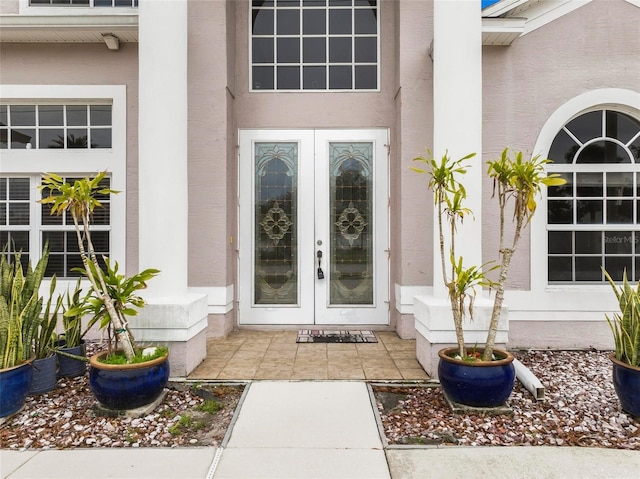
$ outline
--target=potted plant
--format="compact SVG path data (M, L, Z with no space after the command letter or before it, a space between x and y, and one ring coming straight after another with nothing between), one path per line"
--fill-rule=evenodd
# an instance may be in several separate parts
M42 300L39 296L39 287L44 275L46 263L46 252L33 270L30 261L27 265L26 276L23 271L20 253L16 253L11 264L4 248L0 260L0 417L9 416L20 410L23 406L32 381L33 371L30 363L34 360L33 349L33 336L42 308Z
M82 318L88 311L78 306L86 305L87 296L82 296L81 278L79 278L72 294L67 290L63 306L62 325L64 332L57 338L56 345L56 351L58 362L58 378L66 377L71 378L79 376L84 374L86 370L85 349L83 336L86 332L82 333Z
M475 156L475 152L457 160L452 160L446 152L439 162L430 156L418 157L413 160L426 164L425 168L411 167L414 171L427 174L437 210L440 258L443 280L448 292L456 335L457 346L439 351L438 375L444 391L453 401L472 406L491 407L503 404L511 393L515 379L513 356L509 352L495 348L496 335L503 305L504 291L511 259L516 249L523 230L529 223L536 209L536 196L544 185L558 185L565 182L561 177L544 174L544 166L548 161L537 156L524 161L522 151L509 156L509 149L505 147L499 160L488 161L488 174L494 183L494 195L498 198L500 224L499 233L499 265L464 265L464 259L456 254L457 225L473 212L465 207L466 191L460 177L464 175L469 167L466 161ZM477 287L487 287L495 289L494 303L485 344L469 347L464 341L464 320L467 313L472 319L475 295ZM513 219L515 226L508 245L505 232L505 219L510 203L513 203ZM499 269L497 281L489 279L488 272ZM449 236L445 240L445 227Z
M605 276L611 285L618 301L620 312L615 312L612 319L606 314L606 318L614 337L615 351L609 355L613 365L613 379L614 387L620 401L623 410L635 416L640 416L640 282L636 288L632 288L627 279L626 270L623 275L622 285L618 287L607 271L603 269Z
M58 175L48 174L44 176L41 187L49 195L42 197L41 203L51 205L51 215L70 215L75 228L79 250L83 265L82 273L90 285L89 295L65 312L66 317L77 317L89 312L93 315L88 323L87 330L96 324L108 334L108 351L91 356L89 376L91 388L99 403L109 409L130 409L149 404L156 400L163 390L169 375L168 349L164 348L139 348L135 343L133 335L129 327L128 318L137 315L137 309L146 304L137 292L146 287L146 282L160 272L155 269L148 269L129 277L119 274L118 264L105 257L98 259L93 246L90 227L94 208L102 206L99 199L106 195L119 193L105 186L106 172L101 172L92 177L86 177L68 183Z
M36 322L36 328L33 338L33 349L35 358L32 363L33 371L32 382L28 394L32 395L45 393L54 389L57 383L57 358L55 352L55 343L56 337L55 330L59 312L63 298L59 295L53 307L52 302L56 286L56 277L54 276L51 281L48 300L43 312ZM48 257L47 249L45 248L46 255L42 257Z

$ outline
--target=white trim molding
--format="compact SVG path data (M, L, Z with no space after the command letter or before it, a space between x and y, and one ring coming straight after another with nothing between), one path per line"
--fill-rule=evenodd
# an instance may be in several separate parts
M112 148L91 150L47 149L15 150L2 150L0 157L0 171L4 174L31 174L53 172L60 174L91 174L106 170L111 176L111 188L123 193L111 196L111 235L110 254L119 264L121 270L126 271L126 139L127 124L126 85L0 85L0 97L3 102L16 103L22 102L37 103L56 101L91 102L102 101L109 102L112 106ZM58 280L57 291L64 291L69 284L72 288L76 280ZM39 247L36 254L35 258L39 257Z
M217 314L219 315L229 313L234 307L234 285L230 284L225 287L189 287L189 292L205 295L207 296L208 314Z
M414 298L417 296L431 296L433 293L433 288L430 286L405 286L395 283L395 309L401 314L405 314L410 315L414 314Z
M556 20L569 13L588 4L594 0L542 0L535 2L528 0L502 0L493 5L486 8L482 11L484 17L497 18L495 17L510 18L522 18L526 19L522 35L525 35Z

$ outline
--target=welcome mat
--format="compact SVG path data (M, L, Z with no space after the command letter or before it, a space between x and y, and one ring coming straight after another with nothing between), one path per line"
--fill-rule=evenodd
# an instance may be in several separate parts
M299 343L376 343L378 342L373 332L369 330L299 330L296 342Z

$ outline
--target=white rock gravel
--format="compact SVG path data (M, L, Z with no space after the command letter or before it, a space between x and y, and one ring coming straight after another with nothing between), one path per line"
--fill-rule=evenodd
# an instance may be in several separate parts
M535 374L545 387L545 400L537 401L518 381L508 402L513 410L513 415L493 416L465 414L452 415L439 387L412 387L374 386L386 438L390 444L454 444L472 446L510 446L514 445L537 446L582 446L640 450L640 420L622 411L612 383L612 367L607 352L589 351L530 351L515 353L516 357ZM395 406L388 411L382 406L381 397L382 393L396 398Z
M58 449L84 447L173 447L218 446L222 440L230 423L244 386L240 385L209 385L200 382L198 392L193 388L194 384L170 383L165 399L152 413L140 418L121 417L117 418L97 417L94 413L95 399L89 388L88 374L80 377L59 380L55 390L38 396L29 396L23 409L0 426L0 448L16 450L35 449ZM199 410L197 406L204 402L207 395L213 395L217 401L224 405L224 409L212 414ZM90 345L89 350L96 349Z

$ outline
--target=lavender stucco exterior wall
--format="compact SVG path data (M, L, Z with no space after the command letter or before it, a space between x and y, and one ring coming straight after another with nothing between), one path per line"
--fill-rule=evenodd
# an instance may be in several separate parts
M189 13L189 287L237 287L237 130L245 128L390 128L390 176L391 300L394 305L394 285L426 287L433 285L432 199L426 190L425 178L408 170L413 158L433 146L433 65L429 53L433 30L433 5L432 1L390 0L381 1L381 91L370 93L285 93L249 92L248 26L249 0L190 0ZM508 47L483 47L483 164L507 146L531 153L543 125L558 107L582 93L599 88L640 89L640 36L636 27L640 22L640 8L622 0L596 0L523 36ZM130 273L138 269L138 132L138 59L136 43L122 43L117 51L107 50L104 44L1 44L2 67L0 81L4 84L115 84L127 86L127 268ZM544 231L527 232L512 264L510 289L528 290L533 260L529 255L530 237L543 241ZM495 259L497 219L490 183L485 181L483 197L483 259ZM0 1L0 13L18 13L18 0ZM391 307L391 325L395 325L403 314ZM227 323L235 322L234 310L226 313Z
M483 52L483 160L498 158L503 148L507 146L528 154L547 154L547 152L532 152L542 126L556 109L571 99L587 91L603 88L623 88L638 91L640 87L640 38L637 27L640 21L640 9L625 1L595 0L585 6L519 38L510 47L484 47ZM536 259L529 257L530 237L544 241L544 231L527 231L512 262L509 287L513 289L528 289L530 285L531 267L535 267ZM483 253L485 262L497 258L497 243L498 221L495 201L491 197L492 185L487 178L484 187L483 210Z

